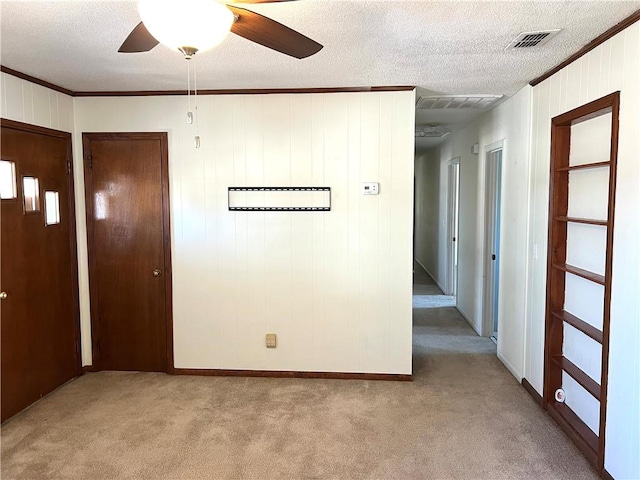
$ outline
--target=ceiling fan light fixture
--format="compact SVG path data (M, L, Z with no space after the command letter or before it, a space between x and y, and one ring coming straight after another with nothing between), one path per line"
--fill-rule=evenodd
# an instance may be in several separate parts
M234 15L227 7L215 0L139 0L138 8L142 22L152 36L161 43L172 49L180 51L186 55L185 50L192 52L202 52L212 48L219 44L229 32L234 21Z

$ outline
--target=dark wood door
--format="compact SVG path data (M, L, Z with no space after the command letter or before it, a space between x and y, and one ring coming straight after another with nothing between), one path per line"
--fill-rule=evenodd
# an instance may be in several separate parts
M0 215L1 245L1 385L2 391L1 416L4 421L75 376L80 375L77 267L71 162L71 134L12 122L3 119L0 138L3 166L3 175L8 175L15 188L12 193L3 190ZM25 197L34 198L29 192L36 182L28 182L26 189L22 180L37 179L36 198L31 206L36 208L31 211L25 208ZM46 222L46 207L51 218Z
M171 316L171 278L167 162L167 137L165 133L115 134L96 134L88 133L83 135L87 212L94 368L102 370L168 371L173 368Z

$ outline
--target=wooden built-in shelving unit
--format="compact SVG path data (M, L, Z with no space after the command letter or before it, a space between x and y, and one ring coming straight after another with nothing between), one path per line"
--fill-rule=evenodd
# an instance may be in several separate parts
M605 276L601 275L573 266L566 264L553 264L552 267L559 270L578 276L599 284L604 285L605 283Z
M618 131L619 91L554 118L552 122L552 151L550 181L549 241L548 246L545 357L545 374L543 404L550 414L563 428L601 473L604 467L604 452L609 346L610 303L611 299L612 261ZM570 171L603 168L609 169L607 219L576 218L568 215ZM607 114L611 114L610 158L600 161L570 166L571 130L573 125ZM606 229L605 275L589 271L567 263L567 239L568 225L573 223L590 225ZM602 329L597 328L584 320L565 310L566 277L570 275L576 276L604 287L604 300ZM601 378L596 381L565 356L563 350L565 323L602 345ZM599 429L597 435L566 403L556 402L554 395L557 389L562 388L563 373L568 375L600 403Z
M550 312L552 316L563 322L572 326L602 345L603 335L602 331L573 315L563 310L561 311L554 311Z
M555 217L555 221L561 222L576 223L593 225L600 226L607 226L609 221L603 220L599 220L589 219L570 217Z
M598 162L585 164L573 165L570 166L568 165L555 168L557 172L562 172L580 170L607 167L612 163L609 161L604 161L602 162Z

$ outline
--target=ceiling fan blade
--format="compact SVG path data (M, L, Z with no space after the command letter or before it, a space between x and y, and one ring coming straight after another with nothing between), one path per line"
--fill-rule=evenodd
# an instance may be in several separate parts
M125 40L117 52L124 53L132 53L145 52L149 51L160 43L148 32L148 30L141 21L133 30Z
M287 55L300 59L308 57L316 53L321 50L323 46L298 32L275 21L257 13L245 9L226 5L238 18L231 28L232 32L247 39Z

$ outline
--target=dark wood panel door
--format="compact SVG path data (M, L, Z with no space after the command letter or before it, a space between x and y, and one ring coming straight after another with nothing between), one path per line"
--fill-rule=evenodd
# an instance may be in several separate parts
M167 162L167 136L161 133L137 134L83 134L86 185L94 368L105 370L154 371L168 371L173 368L171 318L171 278Z
M3 185L14 184L13 194L2 191L0 224L1 236L1 355L2 421L9 418L70 379L80 374L77 266L71 166L71 134L2 120L1 147L3 166Z

